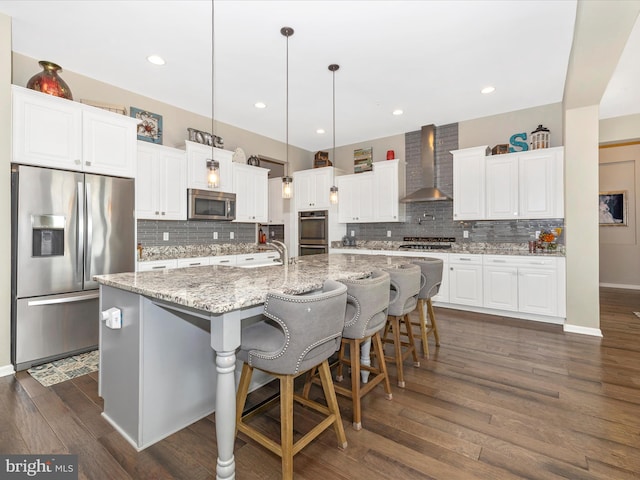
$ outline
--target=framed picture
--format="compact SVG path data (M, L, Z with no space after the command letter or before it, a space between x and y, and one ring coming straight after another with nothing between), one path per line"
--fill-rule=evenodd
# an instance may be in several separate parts
M601 192L599 195L599 222L600 226L627 226L627 191L610 191L608 192Z
M137 136L138 140L146 141L158 144L162 144L162 116L134 107L130 107L130 116L139 120L139 123L137 127Z
M358 149L354 150L354 173L359 173L373 170L372 163L372 148L366 148L364 149Z

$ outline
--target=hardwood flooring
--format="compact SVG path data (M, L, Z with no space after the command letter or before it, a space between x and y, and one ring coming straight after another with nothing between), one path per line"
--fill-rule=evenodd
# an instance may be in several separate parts
M601 327L604 339L565 333L557 326L436 308L442 346L437 349L431 344L431 358L417 368L405 363L406 389L395 387L395 368L391 366L393 401L385 400L382 386L363 398L363 430L356 432L351 428L351 403L346 397L338 397L349 445L345 451L337 449L334 431L329 429L294 458L295 478L302 480L385 479L500 480L531 479L622 480L640 479L640 319L632 313L640 310L640 291L601 289ZM80 479L215 479L215 451L214 416L207 417L139 453L101 418L102 401L97 394L97 374L90 374L45 389L24 371L15 376L0 378L0 453L78 453ZM241 434L236 443L237 479L280 479L280 459ZM278 433L277 408L254 419L254 424L274 435ZM311 428L316 415L296 406L294 425L301 432ZM264 389L252 395L254 400L267 393Z

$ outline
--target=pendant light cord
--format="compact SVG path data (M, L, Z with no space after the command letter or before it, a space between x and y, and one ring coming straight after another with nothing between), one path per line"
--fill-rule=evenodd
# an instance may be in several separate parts
M211 6L212 10L211 14L212 40L211 64L212 72L212 85L211 89L212 97L212 136L215 135L215 26L215 20L214 7L215 1L211 0Z
M285 154L286 161L285 168L285 177L289 178L288 177L289 157L289 37L294 34L293 28L289 27L282 27L280 31L281 34L286 37L286 71L285 69L286 77L285 85L286 89L286 101L285 124L286 151Z

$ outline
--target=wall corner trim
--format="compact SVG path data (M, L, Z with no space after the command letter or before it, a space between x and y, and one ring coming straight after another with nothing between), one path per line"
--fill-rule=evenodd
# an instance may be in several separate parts
M3 366L0 366L0 377L1 377L12 375L16 373L12 364L11 364Z
M574 333L593 336L599 337L603 337L601 330L598 328L583 327L583 326L568 324L564 324L563 329L565 333Z

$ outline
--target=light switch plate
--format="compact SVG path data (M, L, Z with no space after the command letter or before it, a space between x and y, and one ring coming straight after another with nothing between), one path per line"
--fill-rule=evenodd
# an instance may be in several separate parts
M232 241L235 237L235 234L232 230L232 232L230 232L230 238Z
M464 230L463 233L463 238L469 238L469 232L466 230Z
M387 237L391 237L391 232L389 229L387 232Z
M163 232L163 241L168 241L169 239L169 232Z
M216 240L218 239L218 232L213 232L213 239Z

